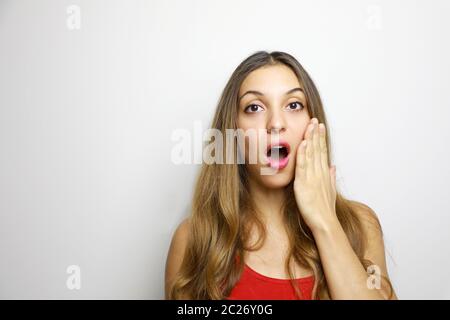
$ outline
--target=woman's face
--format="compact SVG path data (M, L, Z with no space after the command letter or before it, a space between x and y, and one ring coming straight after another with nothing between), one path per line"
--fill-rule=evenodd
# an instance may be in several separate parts
M284 65L277 65L263 67L253 71L245 79L240 88L239 95L240 99L237 120L237 126L245 132L250 128L258 134L245 136L245 159L246 167L252 179L268 188L282 188L289 184L294 177L295 172L296 156L297 149L303 138L310 119L306 105L306 97L300 84L294 72L288 67ZM252 150L248 144L257 146L258 151L264 156L258 157L257 163L249 163L249 154ZM277 148L280 157L276 157L276 151L273 147Z

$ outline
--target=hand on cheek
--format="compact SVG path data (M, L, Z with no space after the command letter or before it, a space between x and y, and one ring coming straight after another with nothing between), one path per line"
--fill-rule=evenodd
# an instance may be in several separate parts
M312 118L306 130L305 137L302 141L297 149L294 185L294 191L297 205L305 221L312 231L321 228L327 227L328 224L336 223L337 219L335 210L336 198L336 170L335 166L328 167L328 156L326 140L326 130L324 124L318 122L317 118Z

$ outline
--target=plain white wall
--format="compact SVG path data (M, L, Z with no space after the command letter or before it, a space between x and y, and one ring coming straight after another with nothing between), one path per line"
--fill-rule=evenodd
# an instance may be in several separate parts
M338 1L166 1L78 1L2 1L0 9L0 298L63 299L122 298L163 299L164 264L172 233L188 209L198 165L176 165L171 162L172 134L177 128L193 131L195 120L208 125L223 87L231 73L244 58L258 50L277 50L289 52L300 61L315 81L322 95L329 122L338 173L338 182L345 195L372 206L383 224L391 278L400 298L450 298L450 237L449 166L450 68L449 56L450 4L447 0L423 1L352 0ZM81 268L81 290L69 290L66 284L70 264ZM80 9L80 29L70 29L76 25L71 5Z

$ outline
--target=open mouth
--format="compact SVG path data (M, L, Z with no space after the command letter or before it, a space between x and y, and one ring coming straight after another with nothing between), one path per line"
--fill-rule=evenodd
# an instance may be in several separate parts
M286 142L280 142L280 143L269 145L266 153L269 164L272 168L282 169L287 166L289 159L290 147L288 143Z
M268 149L267 154L268 157L271 158L273 153L275 159L277 156L281 159L287 157L289 153L288 148L284 146L275 146Z

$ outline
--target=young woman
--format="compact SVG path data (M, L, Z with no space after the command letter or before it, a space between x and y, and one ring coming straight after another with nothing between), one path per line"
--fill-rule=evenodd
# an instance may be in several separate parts
M222 94L211 127L225 133L225 129L262 130L266 143L261 143L261 136L245 136L245 148L240 147L238 152L245 154L245 163L203 164L196 185L190 215L178 227L173 236L166 263L166 298L171 299L396 299L387 271L381 226L373 210L362 203L344 198L337 190L335 176L336 168L331 164L330 143L323 106L317 90L309 75L295 58L284 52L266 52L260 51L245 59L233 73ZM267 153L267 157L258 158L256 163L249 161L248 152L250 143L256 143L258 150ZM274 174L261 174L264 168L276 169Z

